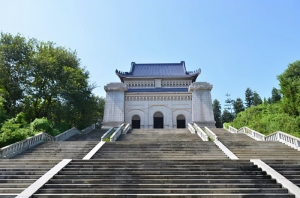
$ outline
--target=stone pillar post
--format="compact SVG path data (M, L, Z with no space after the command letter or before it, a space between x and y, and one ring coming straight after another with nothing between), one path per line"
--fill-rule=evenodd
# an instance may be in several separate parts
M189 87L189 91L192 92L192 122L193 122L197 123L200 127L208 126L206 127L215 127L215 123L212 104L211 93L212 85L206 82L193 82Z
M104 88L106 92L105 107L104 111L103 126L110 127L115 127L125 122L124 110L125 98L125 93L128 89L125 83L110 83L103 87Z

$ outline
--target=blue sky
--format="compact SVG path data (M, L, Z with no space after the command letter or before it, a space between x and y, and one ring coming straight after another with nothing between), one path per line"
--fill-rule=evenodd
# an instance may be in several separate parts
M232 100L241 97L244 101L244 93L248 86L262 97L270 97L272 88L279 87L276 77L286 69L288 64L300 59L300 0L294 0L196 0L174 0L170 1L166 0L122 0L114 1L88 0L90 1L78 0L25 0L0 0L0 31L15 34L19 33L28 38L32 37L42 41L51 41L76 51L81 59L81 63L91 74L90 82L99 85L93 92L97 95L105 97L104 85L110 82L118 82L119 78L115 74L115 69L123 71L129 71L131 62L142 63L168 63L185 61L187 70L191 71L201 68L202 72L196 81L205 81L213 84L212 98L220 101L223 107L226 98L225 94L230 92Z

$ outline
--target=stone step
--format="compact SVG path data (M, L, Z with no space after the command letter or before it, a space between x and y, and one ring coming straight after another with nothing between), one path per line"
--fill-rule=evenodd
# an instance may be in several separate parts
M266 173L265 172L257 171L230 171L226 172L222 171L173 171L172 170L168 171L149 171L145 170L141 171L138 170L134 171L126 170L112 171L83 171L85 172L75 171L63 170L58 174L71 175L77 174L92 175L96 174L99 175L105 175L116 174L116 172L120 175L177 175L175 174L184 175L191 175L189 174L198 175L208 175L206 174L213 175L261 175L265 175ZM18 174L26 174L26 172L21 172ZM29 174L32 172L28 172ZM31 173L34 174L36 173Z
M187 198L185 197L194 198L245 198L295 198L295 196L293 195L281 194L277 194L271 193L260 195L262 194L254 194L256 195L250 194L246 194L244 193L236 195L232 194L200 194L196 193L190 194L171 194L173 195L167 194L159 194L151 196L152 195L145 195L125 194L96 194L92 193L94 194L85 194L84 197L107 197L111 198L120 197L126 197L124 198L131 197L138 197L147 198L155 196L158 197L162 197L183 198ZM32 197L35 198L60 198L62 197L67 198L78 197L82 197L82 194L71 194L73 195L67 194L36 194Z
M178 189L189 188L194 188L199 190L212 189L220 189L224 188L228 189L233 188L239 189L244 188L250 189L251 187L252 189L259 188L270 188L277 189L281 188L281 184L250 184L219 184L221 183L215 184L170 184L166 183L162 184L163 183L157 184L148 184L131 183L127 184L47 184L42 188L45 189L65 189L69 188L84 189L84 190L89 189L109 189L107 188L116 189L122 188L125 189L131 189L133 188L138 189L143 188L153 190L154 188L156 189L161 188L166 189L170 189L174 188Z
M99 168L94 167L90 168L75 168L65 167L67 168L63 168L62 171L79 171L83 172L88 171L86 172L95 171L101 171L105 172L110 171L119 171L117 172L126 171L169 171L170 169L173 171L187 171L185 172L194 171L199 171L199 170L203 171L207 171L208 174L210 170L211 171L228 171L232 172L237 171L255 171L253 170L261 171L261 169L257 168L255 169L251 167L233 168L217 168L219 167L213 168L215 167L206 168L200 167L202 168L197 167L191 168L193 167L183 167L179 168L175 167L136 167L132 168L128 167L124 167L120 168L120 167L115 168L111 168L103 167ZM290 174L292 173L287 173Z
M233 184L262 184L260 183L267 184L275 184L277 180L273 179L220 179L162 179L145 179L137 178L129 179L131 178L119 180L121 179L120 178L112 179L83 179L80 178L76 179L61 179L63 180L56 179L52 179L47 183L50 184L135 184L161 184L165 183L170 184L222 184L226 183Z
M184 189L176 188L153 188L155 189L147 188L115 188L109 187L111 188L92 188L84 189L76 188L62 188L64 189L56 188L55 189L49 188L43 188L37 191L37 195L42 193L46 194L53 193L59 193L78 194L82 194L82 195L94 193L119 194L131 193L134 194L162 194L160 193L166 194L173 193L177 194L184 193L190 193L211 194L215 194L213 193L222 194L234 194L245 193L260 194L262 195L266 193L272 193L276 194L281 193L288 193L287 189L277 188L266 189L258 188L247 188L243 189L237 188L217 188L219 189L213 188L200 189L198 188L182 188Z
M123 175L117 174L119 175L114 174L106 175L105 174L101 175L63 175L59 174L54 176L53 179L57 179L61 180L68 179L83 179L87 180L92 179L112 179L125 180L132 179L130 180L137 179L159 179L163 180L168 179L203 179L207 180L214 179L221 179L225 180L230 179L228 180L235 179L260 179L258 180L265 179L270 179L272 178L268 175L196 175L192 174L188 175L165 175L161 174L149 175Z
M9 183L28 183L30 184L34 182L35 181L37 180L35 179L0 179L0 184Z
M1 194L4 193L11 193L18 194L22 192L25 188L0 188L0 195L2 198Z

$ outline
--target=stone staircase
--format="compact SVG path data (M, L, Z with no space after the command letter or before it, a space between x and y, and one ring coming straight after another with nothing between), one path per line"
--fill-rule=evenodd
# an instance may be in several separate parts
M278 197L283 198L295 197L268 175L250 161L248 157L257 158L254 152L244 156L245 160L231 160L212 142L204 142L195 134L191 134L187 129L172 129L168 130L156 129L135 129L126 134L121 135L117 142L106 142L91 160L81 160L99 141L104 131L93 131L86 135L77 135L64 142L46 142L15 157L17 159L0 160L0 197L14 197L39 178L63 159L72 158L73 160L33 195L33 197L116 197L194 197L223 198L228 197L232 198L251 197ZM265 162L299 186L299 165L300 161L280 160L271 160ZM241 145L240 149L247 153L248 145L258 142L242 134L233 134L217 129L213 131L219 136L220 141L234 147L234 143ZM234 135L234 141L230 141L230 135ZM243 152L237 154L243 156Z
M25 151L22 153L14 157L14 159L81 159L99 142L97 141L58 141L56 142L45 142Z
M21 160L9 159L0 160L0 198L10 198L15 197L39 178L43 175L50 169L56 165L60 160L46 160L48 159L42 160Z
M25 151L18 155L13 158L16 159L81 159L101 140L101 136L108 130L106 129L96 129L91 132L83 135L79 134L72 137L65 141L45 142Z
M248 161L240 160L238 161L224 160L134 160L116 159L112 160L106 159L99 159L90 161L74 160L55 176L41 189L33 196L38 198L49 197L148 197L156 195L158 197L229 197L233 198L238 197L278 197L282 198L295 196L288 194L288 190L283 188L261 170Z
M105 133L110 129L106 128L103 128L101 129L95 129L92 131L86 134L78 134L73 136L66 140L67 141L98 141L98 143L101 139L102 135L104 135L104 133Z
M299 187L300 187L300 160L299 158L295 158L295 160L264 160L264 162L274 169L279 173L292 182Z
M282 143L273 141L257 141L248 136L244 134L234 134L230 133L224 129L211 128L210 130L214 132L218 136L218 140L220 141L240 159L259 159L263 160L274 159L291 160L296 159L300 159L300 152Z
M73 160L36 193L33 197L37 197L41 198L48 197L150 197L154 196L161 197L229 197L233 198L250 197L278 197L282 198L295 196L288 193L288 190L284 188L258 167L248 160L229 160L219 148L212 142L203 142L196 134L192 134L187 130L138 130L134 129L129 133L121 136L117 142L108 142L104 144L98 152L94 155L92 160Z
M226 155L212 142L203 142L196 134L192 134L186 129L146 129L133 129L130 133L121 135L117 142L106 142L103 146L93 157L93 159L133 159L137 160L158 159L168 160L185 159L228 159Z

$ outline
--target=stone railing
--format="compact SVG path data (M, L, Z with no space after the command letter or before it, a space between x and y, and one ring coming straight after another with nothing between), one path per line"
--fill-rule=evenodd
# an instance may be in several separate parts
M95 126L97 125L93 124L92 125L86 128L81 131L82 134L86 134L90 132L96 128Z
M121 124L119 128L112 134L110 138L110 142L113 142L117 140L118 138L122 133L123 129L125 129L126 126L127 128L129 124Z
M130 129L130 124L127 124L124 129L123 128L122 134L127 134L127 133Z
M74 127L60 134L55 137L55 141L63 141L71 137L76 134L80 134L81 133L79 129L78 131L78 129Z
M233 133L237 133L238 131L238 130L231 126L229 126L228 129L229 132Z
M204 141L209 141L208 135L196 124L194 123L193 125L196 130L199 137Z
M25 150L45 141L55 141L55 138L47 133L42 132L40 133L39 133L34 136L30 137L26 139L15 143L4 147L0 149L0 157L1 159L5 158L9 158L20 153Z
M115 129L115 127L111 127L113 128L110 128L107 132L102 135L101 140L102 141L106 141L106 139L110 137L111 133L113 133Z
M40 143L48 141L63 141L67 139L76 134L78 134L82 133L81 131L74 127L54 137L46 133L42 132L37 134L33 136L15 143L9 145L2 148L0 148L0 159L13 157L13 156L18 154L24 151L25 150L33 147ZM87 128L91 128L91 125L90 127Z
M217 135L211 131L208 127L205 127L204 129L205 131L208 135L210 137L215 141L216 140L218 140Z
M289 134L279 131L278 131L266 136L266 135L260 133L247 127L243 127L239 129L235 129L234 127L229 126L228 132L232 127L232 131L236 130L238 134L239 133L243 133L256 140L261 141L278 141L286 144L296 149L300 150L300 138L295 137Z
M258 132L247 127L242 127L244 128L239 129L237 133L242 133L246 134L256 140L261 141L265 141L265 135Z
M188 123L188 130L193 134L197 133L196 132L194 128L191 123Z
M290 146L299 150L300 152L300 138L295 137L286 133L279 131L276 132L271 134L267 136L266 136L265 140L268 141L278 141L286 144Z

